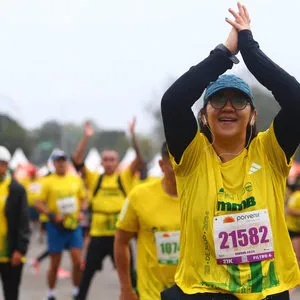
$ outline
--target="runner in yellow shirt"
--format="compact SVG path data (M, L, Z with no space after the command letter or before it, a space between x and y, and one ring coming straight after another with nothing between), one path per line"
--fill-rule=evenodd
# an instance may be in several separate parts
M248 300L271 299L289 299L289 290L300 284L300 272L285 223L284 208L284 198L287 178L294 154L299 144L300 94L300 84L291 76L271 60L261 51L250 30L250 19L246 7L238 3L238 12L229 9L235 20L225 19L233 26L225 45L219 44L204 61L193 67L176 81L163 96L161 106L166 137L176 178L178 193L181 204L181 224L180 257L175 279L176 285L162 293L162 299L237 299ZM243 80L234 75L222 75L238 61L235 55L240 50L245 64L258 81L271 91L282 108L267 131L255 135L256 111L251 90ZM198 115L200 131L195 117L191 108L205 90L203 106Z
M143 163L142 157L139 150L135 135L135 118L130 125L130 130L132 137L133 146L136 152L136 159L123 171L118 173L119 158L118 153L113 150L106 150L101 153L101 162L105 172L101 175L97 172L92 172L83 166L83 155L88 141L94 132L88 121L85 125L84 135L75 152L73 158L74 163L76 168L81 171L82 176L89 193L91 214L92 216L90 233L91 239L88 247L85 267L80 285L79 300L86 299L89 287L92 279L96 271L102 269L102 265L103 259L109 255L113 262L113 249L114 237L116 230L116 223L121 209L124 203L126 196L132 188L135 175Z
M27 179L25 182L25 186L29 186L27 194L29 198L32 198L28 201L31 202L33 206L31 208L35 210L35 201L41 198L42 188L43 183L44 179L52 173L48 173L48 174L42 177L36 178L34 181L32 177L30 178L33 180L31 188L30 185L31 180ZM36 275L40 275L40 263L49 256L48 246L43 252L39 254L34 258L30 259L29 264ZM41 244L43 242L44 236L46 233L46 225L49 220L48 216L44 214L39 214L40 231L40 235L39 239ZM58 278L68 278L71 276L70 272L66 270L59 266L57 274ZM31 177L33 174L34 168L28 170L30 174L31 172ZM24 184L24 181L21 182Z
M131 238L137 235L137 271L138 277L137 281L140 300L156 300L160 299L160 293L166 288L171 287L174 283L174 278L179 256L180 220L180 212L179 201L177 194L175 177L170 160L166 143L164 143L161 150L162 157L159 163L165 177L135 187L129 195L121 212L117 225L118 229L116 235L114 250L115 259L119 276L121 292L120 300L133 300L138 298L132 286L130 278L130 256L129 243Z
M43 179L43 184L40 199L36 201L36 206L39 211L49 217L49 222L46 223L46 228L48 244L48 248L50 257L50 266L48 272L48 282L49 288L47 300L55 300L55 288L57 276L57 272L60 264L62 252L65 248L70 251L73 266L72 270L73 288L73 298L77 299L81 274L80 268L81 264L81 251L83 244L82 230L79 224L82 217L81 212L81 208L84 204L86 193L82 180L77 176L67 174L67 156L62 150L57 150L52 156L55 169L55 173L51 174Z
M296 182L295 186L294 184L293 187L293 191L290 195L287 202L286 211L286 222L292 242L293 246L298 262L299 268L300 266L300 176Z
M29 213L30 219L33 224L35 224L39 223L39 214L36 209L35 206L35 202L38 198L41 192L41 180L37 175L37 168L32 165L28 168L27 173L27 177L23 179L20 180L20 182L24 187L26 191L29 209Z
M27 170L27 177L20 180L20 184L21 183L25 189L27 196L28 203L29 209L29 214L31 225L32 230L37 230L36 226L37 227L40 223L40 239L42 239L44 233L42 231L42 226L41 217L38 212L35 206L35 201L39 199L40 197L42 186L42 178L37 177L37 169L34 165L30 165ZM39 273L39 261L35 259L32 259L28 262L37 276ZM48 249L46 252L48 253Z
M2 282L3 294L5 300L18 300L19 294L19 288L21 281L24 259L29 243L29 234L30 236L28 209L25 189L16 180L12 178L8 171L8 164L11 158L9 151L4 147L0 145L0 277Z

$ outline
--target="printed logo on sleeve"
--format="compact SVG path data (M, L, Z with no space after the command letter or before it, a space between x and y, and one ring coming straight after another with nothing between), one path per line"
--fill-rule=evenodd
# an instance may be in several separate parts
M252 174L258 171L263 167L258 164L254 162L253 162L250 167L250 170L248 174Z

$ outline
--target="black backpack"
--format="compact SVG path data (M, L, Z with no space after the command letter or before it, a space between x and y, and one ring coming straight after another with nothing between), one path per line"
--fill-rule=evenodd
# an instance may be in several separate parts
M93 193L93 197L95 197L101 187L104 175L105 174L101 174L98 179L97 184ZM124 197L126 197L127 196L124 188L122 184L120 175L118 175L117 180L118 186L121 192L123 193Z

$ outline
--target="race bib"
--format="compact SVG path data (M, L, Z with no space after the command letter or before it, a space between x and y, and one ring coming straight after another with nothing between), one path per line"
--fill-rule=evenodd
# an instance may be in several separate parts
M57 205L59 213L63 214L64 215L71 214L77 211L77 202L75 197L67 197L63 198L57 199Z
M180 247L179 245L180 241L180 231L175 231L173 232L155 232L155 237L157 252L158 262L161 264L174 265L178 264L179 255Z
M214 240L216 256L218 264L237 264L254 262L272 259L274 256L273 240L269 217L267 209L255 211L214 217Z
M34 183L30 184L28 188L29 192L34 193L32 194L37 194L41 192L41 184L39 183Z

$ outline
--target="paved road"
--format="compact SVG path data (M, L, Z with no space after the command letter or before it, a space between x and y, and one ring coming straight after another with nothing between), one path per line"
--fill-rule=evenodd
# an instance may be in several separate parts
M118 300L119 288L116 271L113 270L112 265L109 259L107 259L104 264L104 271L97 273L93 280L89 294L89 300ZM45 299L47 290L46 279L46 271L50 260L46 259L42 262L39 276L35 275L29 265L25 266L23 276L21 291L20 300L40 300ZM57 294L57 300L72 300L72 287L71 278L59 279L58 281L56 290ZM41 244L37 241L37 237L34 235L30 247L28 257L34 257L45 249L45 244ZM70 270L70 259L67 251L63 256L62 265L65 269ZM2 300L2 296L0 291L0 299Z
M98 272L93 281L92 284L89 295L89 300L118 300L119 288L116 272L112 268L111 262L107 259L104 264L104 269L102 272ZM34 274L29 266L25 266L23 277L20 300L40 300L45 299L47 290L46 279L46 270L48 266L48 258L41 264L41 275L38 276ZM71 293L72 288L71 279L59 279L57 286L57 300L72 300ZM36 235L34 236L31 245L28 256L33 257L44 250L45 246L44 244L38 244ZM70 261L67 251L63 257L62 265L65 269L70 270ZM300 300L300 289L291 294L291 300ZM0 293L0 299L3 299L1 292Z

